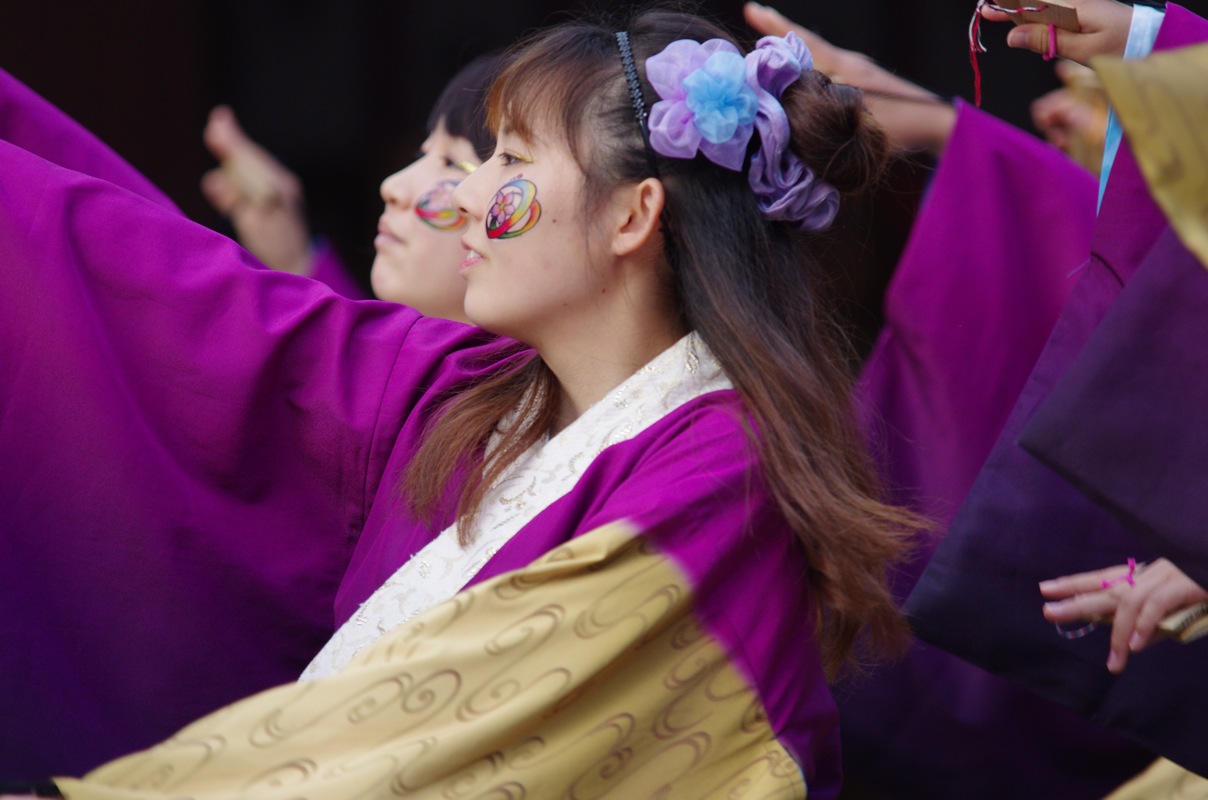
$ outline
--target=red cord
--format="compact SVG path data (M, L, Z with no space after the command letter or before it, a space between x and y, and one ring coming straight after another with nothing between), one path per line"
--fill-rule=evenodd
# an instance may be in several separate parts
M982 96L982 78L977 54L987 52L982 42L980 33L981 9L987 4L988 0L978 0L969 29L969 51L971 66L973 71L974 81L975 106L980 108Z

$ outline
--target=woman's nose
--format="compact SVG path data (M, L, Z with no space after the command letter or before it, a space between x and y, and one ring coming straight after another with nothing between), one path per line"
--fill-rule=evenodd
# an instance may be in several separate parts
M408 180L407 168L394 173L383 180L380 189L382 200L388 205L394 205L408 207L414 202L414 193L411 187L412 181Z
M479 206L473 199L478 191L478 184L483 175L482 170L476 170L463 179L453 190L451 197L453 208L462 215L469 218L482 219L482 215L474 210Z

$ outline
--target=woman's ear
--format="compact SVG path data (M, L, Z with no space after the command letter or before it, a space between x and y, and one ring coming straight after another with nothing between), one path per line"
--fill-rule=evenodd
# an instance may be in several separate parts
M640 250L655 237L660 235L660 224L665 201L665 190L661 181L652 177L635 184L619 188L614 196L615 226L612 232L612 251L615 256L622 257L631 255Z

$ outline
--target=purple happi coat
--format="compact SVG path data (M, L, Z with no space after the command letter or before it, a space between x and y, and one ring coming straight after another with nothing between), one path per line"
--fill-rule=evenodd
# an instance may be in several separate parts
M410 518L397 492L400 473L443 399L527 353L480 329L421 316L393 303L349 301L313 280L262 269L235 243L189 221L113 153L5 76L0 172L0 455L0 779L29 780L81 772L111 757L150 745L196 717L244 695L294 679L336 627L391 573L439 532ZM737 393L719 390L689 401L630 440L607 448L585 469L575 488L527 524L479 573L478 582L518 568L580 534L620 520L652 533L653 545L690 580L694 613L755 692L775 740L796 760L812 797L834 797L839 785L837 715L820 666L803 550L778 510L745 435Z

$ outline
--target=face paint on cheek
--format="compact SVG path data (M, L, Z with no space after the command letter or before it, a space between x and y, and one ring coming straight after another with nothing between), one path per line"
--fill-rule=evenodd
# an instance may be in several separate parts
M532 229L540 218L541 207L536 198L537 188L533 182L518 176L498 190L491 202L485 218L485 227L489 239L504 239L516 237Z
M438 183L418 199L415 206L415 212L424 223L435 229L448 232L457 231L466 225L468 219L457 210L452 199L452 193L459 181L447 180Z

